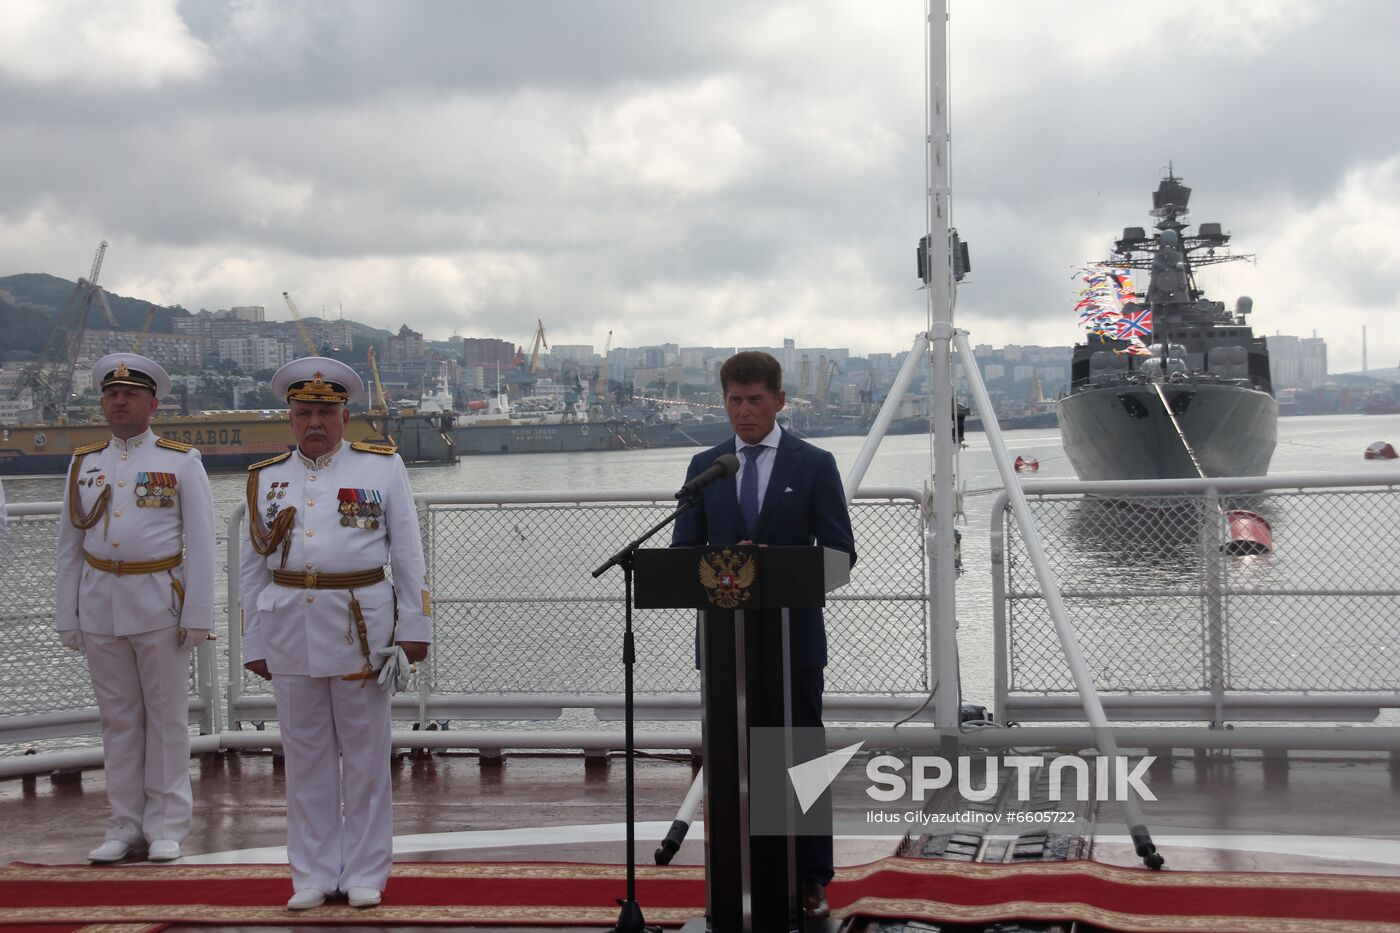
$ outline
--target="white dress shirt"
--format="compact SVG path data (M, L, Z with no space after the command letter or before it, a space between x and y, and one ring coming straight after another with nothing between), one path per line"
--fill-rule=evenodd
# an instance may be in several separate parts
M776 423L770 433L757 443L763 448L753 463L758 471L758 508L761 513L767 487L771 478L782 433L781 429ZM735 450L740 462L740 470L735 474L736 495L740 493L745 471L750 469L748 456L743 453L745 446L751 446L736 434L735 439Z

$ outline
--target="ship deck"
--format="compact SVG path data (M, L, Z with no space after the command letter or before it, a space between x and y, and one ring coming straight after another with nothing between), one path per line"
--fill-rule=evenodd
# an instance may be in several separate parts
M1368 759L1301 756L1282 766L1257 758L1186 755L1157 770L1156 781L1188 792L1171 794L1171 813L1154 815L1165 822L1206 827L1219 833L1291 822L1294 834L1155 835L1169 870L1304 872L1400 877L1400 776L1385 755ZM395 861L490 861L624 863L624 762L620 759L561 754L513 754L486 760L474 754L438 751L430 754L399 752L393 761ZM230 751L194 756L191 765L197 811L181 864L285 863L285 814L280 760L267 752ZM31 776L0 781L0 853L4 860L75 865L102 837L107 805L102 769ZM686 756L646 756L637 759L637 864L652 864L652 853L688 787L694 763ZM918 848L917 843L891 836L836 839L837 870ZM1132 847L1119 837L1102 837L1078 847L1084 857L1109 865L1138 866ZM698 823L672 864L703 864L704 848ZM988 835L980 860L993 860L1008 839ZM305 915L290 931L332 930ZM872 933L877 925L856 920L842 929ZM524 931L533 927L480 926L472 929ZM222 929L260 931L280 928L263 925ZM357 929L408 930L404 927L368 925ZM537 929L580 930L597 928L556 926ZM176 924L171 931L210 929Z

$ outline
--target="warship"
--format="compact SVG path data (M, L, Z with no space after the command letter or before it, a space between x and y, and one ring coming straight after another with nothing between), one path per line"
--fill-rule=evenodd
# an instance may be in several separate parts
M463 455L594 451L636 449L648 446L635 424L623 419L604 417L600 408L590 413L578 392L568 391L562 399L528 397L512 402L503 388L497 388L484 401L468 403L467 411L455 413L451 436L458 452Z
M1070 387L1057 406L1065 452L1081 481L1266 475L1276 443L1278 408L1271 382L1269 353L1264 337L1256 337L1247 322L1253 299L1241 296L1232 311L1205 296L1194 275L1201 267L1251 258L1228 251L1229 236L1218 223L1201 223L1192 234L1185 224L1191 190L1168 168L1153 197L1154 231L1151 235L1141 227L1128 227L1114 245L1112 259L1095 264L1088 277L1102 276L1122 301L1121 305L1080 316L1090 324L1088 338L1073 351ZM1150 277L1145 299L1131 293L1129 270L1146 271Z

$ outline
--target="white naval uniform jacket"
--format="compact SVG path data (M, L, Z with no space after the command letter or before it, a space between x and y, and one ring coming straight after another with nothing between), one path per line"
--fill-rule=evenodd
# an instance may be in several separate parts
M104 515L87 531L74 526L69 515L73 482L66 483L57 546L56 629L61 632L74 630L116 637L122 637L177 626L190 630L209 630L213 625L215 528L210 488L198 449L161 440L150 430L126 441L113 436L101 449L79 449L72 460L78 461L76 490L81 514L89 512L107 487L113 491ZM171 570L147 574L112 574L87 565L83 552L106 560L128 562L156 561L178 554L184 549L184 564ZM184 588L183 605L171 581L180 581Z
M397 453L360 449L343 442L338 449L312 462L298 451L265 465L255 465L257 518L267 529L280 509L296 508L285 567L280 545L267 556L257 555L248 532L242 536L240 596L243 609L243 661L265 660L271 674L329 677L361 672L366 662L350 609L351 592L344 589L302 589L279 585L272 579L272 569L320 573L366 572L390 563L392 579L354 590L368 633L371 666L377 669L383 661L376 651L396 641L432 642L430 600L416 508L405 467ZM349 513L341 511L342 501L348 501ZM395 596L399 618L395 630Z

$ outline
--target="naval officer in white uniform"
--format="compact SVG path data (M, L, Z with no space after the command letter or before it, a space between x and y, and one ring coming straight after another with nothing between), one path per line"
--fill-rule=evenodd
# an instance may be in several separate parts
M273 377L273 393L287 398L296 449L251 467L247 485L249 533L243 537L240 581L245 668L273 682L285 759L289 853L294 893L287 905L292 910L313 908L343 892L352 907L377 906L390 871L392 851L390 694L375 680L386 655L403 663L423 660L432 637L430 600L416 509L404 464L392 447L342 441L349 418L347 403L363 398L363 382L349 366L330 358L308 357L286 364ZM392 568L392 583L384 578L386 560Z
M107 790L111 811L104 842L87 855L94 862L115 862L144 847L152 861L176 860L190 825L192 802L189 772L188 687L190 649L212 628L215 536L211 492L198 449L154 435L148 424L172 383L162 367L141 355L118 353L103 357L93 368L94 382L102 387L101 408L113 434L107 441L76 449L70 465L57 547L56 629L64 646L85 652L101 718Z

